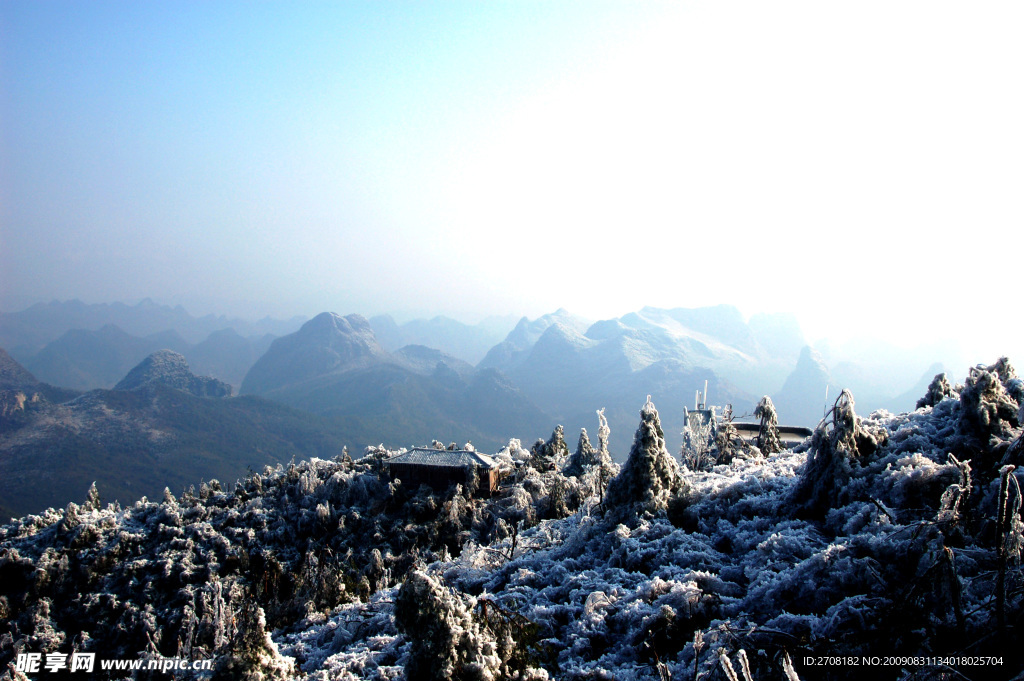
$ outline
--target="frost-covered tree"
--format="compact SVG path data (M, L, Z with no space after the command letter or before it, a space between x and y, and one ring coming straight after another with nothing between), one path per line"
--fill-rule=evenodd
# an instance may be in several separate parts
M960 403L961 409L959 423L961 434L976 438L986 445L991 437L1007 438L1013 428L1019 425L1017 415L1019 406L1007 391L1001 376L1006 376L1008 382L1016 378L1009 363L1004 359L987 368L975 367L970 370L967 380L960 394Z
M413 643L405 667L406 678L411 681L477 680L494 679L501 664L493 638L486 629L482 629L471 615L472 600L446 587L422 571L413 571L407 578L399 590L394 607L395 621L398 628Z
M734 413L731 404L727 404L723 412L722 418L719 420L715 442L715 446L718 451L718 463L729 463L736 457L746 452L749 448L740 436L733 423Z
M612 462L607 446L608 437L610 433L603 409L597 412L599 420L599 448L594 450L585 427L581 431L577 447L561 473L568 478L575 478L576 482L569 480L565 486L571 500L568 505L574 508L585 499L591 496L602 498L607 482L617 473L617 466Z
M586 428L582 428L580 434L576 450L570 458L563 470L564 476L576 477L580 476L597 462L596 452L591 444Z
M707 470L718 461L717 451L715 446L717 431L717 421L712 407L706 418L700 412L687 414L687 423L682 430L683 442L680 453L680 459L687 468L694 471Z
M598 450L602 458L607 458L610 462L611 458L608 446L610 435L610 430L605 413L605 407L597 411L599 422L598 434L599 444Z
M542 471L560 468L569 456L569 450L564 438L564 429L562 425L557 425L548 441L544 442L539 440L532 449L532 456L530 464L538 470Z
M230 653L219 658L213 677L214 681L225 680L264 681L279 680L284 681L294 677L294 666L291 660L282 656L266 628L266 621L263 609L257 605L255 601L246 599L237 618L232 618L238 628L238 633L232 638Z
M82 507L84 511L95 510L100 510L102 507L102 503L95 482L93 482L88 490L86 503Z
M845 488L851 476L851 461L857 461L872 454L885 438L883 432L871 432L861 427L859 418L854 411L854 400L851 393L844 389L827 416L814 432L803 473L792 500L797 509L811 515L821 515L844 498Z
M619 471L619 465L613 462L609 449L610 428L605 413L605 407L597 411L599 422L598 434L599 444L597 452L599 467L592 471L594 485L598 492L598 496L603 504L604 492L608 483Z
M940 373L935 375L928 387L926 394L916 402L916 409L928 407L933 407L947 397L955 397L956 393L949 382L945 373Z
M754 410L754 416L760 420L760 424L757 439L757 445L763 454L770 454L784 451L779 435L777 414L773 403L769 396L764 395Z
M647 402L640 411L641 420L634 437L634 441L627 459L618 475L609 483L605 499L607 508L624 508L639 504L649 511L665 509L670 498L681 491L684 486L678 463L667 450L658 412L648 396Z

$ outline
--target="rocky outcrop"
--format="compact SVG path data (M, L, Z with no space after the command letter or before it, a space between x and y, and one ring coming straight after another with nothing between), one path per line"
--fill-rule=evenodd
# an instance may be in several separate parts
M33 375L16 361L2 348L0 348L0 390L23 390L27 388L31 389L37 386L40 382Z

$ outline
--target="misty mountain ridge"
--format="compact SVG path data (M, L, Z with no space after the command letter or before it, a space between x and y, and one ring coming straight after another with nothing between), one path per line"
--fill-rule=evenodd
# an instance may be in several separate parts
M561 309L533 320L525 317L487 351L475 370L465 359L467 344L480 343L483 327L501 328L500 317L471 326L443 317L397 324L386 314L367 320L359 315L323 317L320 322L353 326L345 342L355 342L351 331L360 330L363 345L343 351L312 342L313 353L298 353L287 363L274 359L278 377L262 376L256 365L273 344L272 336L244 337L232 327L218 329L194 346L172 329L140 338L110 326L93 331L70 330L23 363L43 380L81 390L113 386L130 368L156 349L171 349L183 354L195 371L240 387L252 368L251 386L241 390L271 396L278 387L291 394L282 401L318 412L352 408L358 400L340 397L341 384L379 396L382 390L391 390L393 400L407 405L412 393L393 387L407 372L430 379L440 361L466 381L479 369L497 368L537 410L570 426L589 422L590 413L601 405L627 419L625 390L632 390L646 368L662 363L650 373L668 393L659 399L691 401L692 392L707 379L714 388L710 400L719 405L732 401L741 414L762 394L776 396L783 423L813 426L822 410L825 383L801 374L796 362L806 341L794 316L783 314L754 314L747 322L735 306L721 305L704 308L644 308L613 319L590 322ZM902 409L930 364L910 351L894 351L898 367L886 361L886 343L871 345L849 343L845 346L820 345L833 396L844 386L854 391L864 409ZM75 302L32 307L24 312L45 310L53 319L63 310L71 321L97 309L152 318L178 310L145 302L135 305L88 306ZM324 377L354 371L361 366L369 370L339 382ZM316 403L325 383L334 383L326 406ZM383 385L365 385L379 369L385 373ZM414 337L433 340L395 347L403 338ZM299 394L298 384L310 380L306 396ZM634 391L644 396L649 390L637 385ZM397 368L384 371L385 363ZM421 396L431 391L421 386Z
M16 390L34 387L40 383L37 378L9 355L3 348L0 348L0 390Z
M474 369L471 365L438 350L415 345L388 352L377 341L372 327L364 317L326 312L316 316L292 334L275 340L242 382L242 394L255 394L324 416L346 427L356 444L391 443L398 447L439 438L463 441L471 438L478 446L497 447L518 431L536 432L550 426L549 418L528 400L498 372Z
M503 341L489 350L483 360L477 365L481 368L495 368L506 372L523 361L544 332L553 324L560 324L571 330L582 332L591 324L587 321L568 312L563 307L552 313L546 314L532 321L524 316L508 334Z
M304 324L294 333L274 340L267 351L251 368L242 383L242 392L266 394L283 387L291 386L326 375L360 368L386 360L389 355L376 341L372 328L364 317L355 314L345 317L325 311Z
M35 375L44 381L74 389L85 390L96 388L110 388L140 361L154 351L167 348L179 352L187 351L188 345L175 331L167 330L144 337L132 336L116 326L109 324L97 330L76 329L68 331L24 362L25 366Z
M837 398L843 389L833 381L829 370L820 353L810 346L803 346L796 366L779 391L771 396L780 417L788 424L810 427L815 427L824 415L827 407L832 407L831 403L826 403Z
M612 430L612 451L623 452L628 445L629 432L628 423L634 410L632 404L649 394L663 404L680 405L665 420L667 443L676 450L681 444L683 425L682 406L691 404L694 389L708 379L717 400L751 406L755 397L722 380L715 371L687 352L686 345L659 326L641 318L631 319L632 327L621 320L607 320L591 324L583 333L577 319L553 316L536 325L520 324L515 331L520 337L510 339L506 347L518 347L516 361L506 370L512 382L521 387L524 394L571 432L592 424L595 409L604 407ZM541 325L545 327L531 347L523 347L531 338L522 331L537 331Z
M133 336L144 337L172 329L189 344L199 343L215 332L230 328L245 337L260 336L271 334L277 336L292 332L305 320L301 317L285 320L266 318L255 322L219 315L192 316L180 305L174 307L158 304L147 298L133 306L119 302L107 304L87 304L77 300L38 303L18 312L0 312L0 345L21 361L38 352L46 345L74 329L96 331L107 325L113 325Z
M166 487L179 490L198 483L198 478L237 480L251 468L300 458L337 456L346 442L339 428L325 419L256 397L229 398L231 386L214 379L198 377L189 370L184 356L165 350L150 355L124 377L113 390L98 389L79 395L41 384L0 349L0 383L13 388L0 391L0 442L0 518L37 512L48 506L63 506L95 481L103 496L129 503L143 495L156 496Z
M0 434L20 421L23 416L26 403L30 404L40 401L62 402L74 398L80 393L74 390L55 386L40 381L7 353L4 349L0 347Z
M437 316L430 319L414 319L399 326L389 314L370 317L369 321L381 346L392 353L405 346L419 345L442 350L463 361L474 365L480 362L490 349L502 340L515 323L514 319L509 317L489 317L474 325L469 325L444 316Z
M466 378L476 373L476 368L471 364L440 350L422 345L407 345L393 352L394 356L399 359L401 364L421 375L428 375L438 370L439 366L446 367L462 378Z
M244 337L231 327L211 333L206 339L191 347L184 353L190 364L197 373L212 376L225 381L235 387L239 387L247 372L266 351L277 336L268 333L261 336Z
M46 382L78 390L88 390L96 388L111 388L129 370L148 355L159 350L168 349L184 355L196 370L236 386L240 384L246 373L273 340L272 336L244 338L231 328L213 332L208 338L196 345L189 344L175 330L167 330L144 337L133 336L113 325L107 325L96 331L77 329L69 331L22 362Z

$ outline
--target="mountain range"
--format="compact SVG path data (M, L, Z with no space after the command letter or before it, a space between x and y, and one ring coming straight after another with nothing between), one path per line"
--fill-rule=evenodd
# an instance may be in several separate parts
M251 369L240 387L242 394L254 394L330 418L345 427L356 442L370 444L378 442L395 443L402 447L435 439L464 441L472 439L476 446L495 450L517 432L542 432L551 426L549 417L531 403L497 370L475 369L467 363L439 351L415 345L388 352L378 342L369 321L358 315L343 316L324 312L302 326L296 333L277 339Z
M493 320L471 327L442 317L398 325L391 318L323 313L282 335L243 336L235 324L212 330L196 343L194 338L227 318L191 318L181 309L151 304L94 306L73 302L38 306L0 317L0 338L43 339L61 331L21 364L5 352L0 363L14 390L3 388L4 432L0 433L0 458L74 449L86 458L154 451L152 407L175 404L171 431L191 454L160 461L168 483L181 484L191 455L232 461L219 475L250 457L230 442L251 442L255 432L272 444L255 447L259 465L298 455L383 444L394 448L428 444L431 440L471 442L484 451L495 451L514 436L528 445L563 424L568 440L581 428L595 429L596 410L604 408L611 430L611 454L620 461L627 451L636 409L649 395L662 406L666 443L673 452L681 447L685 412L707 380L709 404L732 404L737 416L749 416L761 395L771 394L783 424L814 426L842 388L852 388L860 409L910 410L941 365L897 353L901 365L886 379L867 380L866 372L835 347L810 347L793 316L761 314L747 320L729 305L695 309L646 308L612 319L590 322L561 309L535 319ZM65 328L86 319L90 324L112 317L138 331L149 331L160 322L174 325L139 337L109 323L97 328ZM499 328L512 329L483 353L484 341ZM285 328L288 323L264 321L241 330ZM173 396L146 403L138 394L170 391ZM131 445L119 446L100 435L119 432ZM215 400L208 396L229 396L235 387L243 397ZM884 370L884 360L868 358L876 369ZM27 329L38 319L43 331ZM411 338L424 343L396 344Z
M300 316L286 321L267 318L254 322L219 315L192 316L181 306L172 307L158 304L147 298L133 306L122 303L100 304L86 304L79 300L39 303L18 312L0 312L0 346L21 362L42 350L44 346L72 330L97 331L111 324L131 336L146 337L173 329L189 345L199 343L215 332L231 329L243 337L281 336L294 331L306 320Z
M205 340L193 345L183 339L176 329L169 329L143 337L131 335L115 325L109 324L96 330L80 329L68 330L34 354L22 359L24 366L43 381L78 390L113 387L133 366L152 353L166 348L184 355L196 370L238 387L249 369L269 346L274 337L268 334L261 337L243 337L231 327L212 332Z
M437 316L428 320L415 319L400 325L388 314L370 317L369 322L380 345L388 351L394 351L406 346L417 345L441 349L474 365L478 364L493 346L501 342L517 320L513 317L491 316L474 325L469 325L444 316Z
M104 498L128 503L144 495L155 497L167 487L177 491L213 478L232 483L251 469L309 457L331 458L340 454L346 441L338 426L320 417L255 397L227 398L231 387L213 378L194 376L181 355L165 350L150 356L128 373L115 389L73 393L47 387L0 350L0 519L39 511L48 506L63 506L80 497L94 481Z

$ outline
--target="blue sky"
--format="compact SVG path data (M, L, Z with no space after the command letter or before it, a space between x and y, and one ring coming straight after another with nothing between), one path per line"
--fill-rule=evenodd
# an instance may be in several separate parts
M203 312L288 316L325 310L423 317L442 313L471 321L490 313L539 314L561 306L595 319L649 305L666 307L732 303L747 312L784 310L796 313L811 336L850 336L849 310L877 319L881 334L910 345L966 316L987 320L963 340L985 354L1017 343L1011 312L1021 244L1024 98L1020 84L1022 11L1012 3L968 7L949 2L779 3L75 3L3 1L0 15L0 308L13 309L38 300L78 298L91 302L151 298Z

